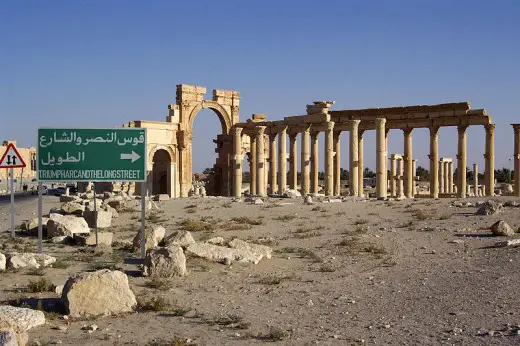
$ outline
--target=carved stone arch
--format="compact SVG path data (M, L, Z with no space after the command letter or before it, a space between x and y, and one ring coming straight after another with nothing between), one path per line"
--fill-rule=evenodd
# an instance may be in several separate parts
M153 162L153 158L155 154L158 150L164 150L169 153L170 158L170 162L176 162L176 154L174 148L171 146L156 144L149 150L148 155L148 165L151 165Z
M188 118L188 129L191 131L193 127L193 123L196 116L201 109L207 109L205 108L212 109L216 113L220 121L222 128L222 134L228 135L233 125L232 117L226 109L221 105L215 101L211 101L203 100L202 102L198 102L191 112Z

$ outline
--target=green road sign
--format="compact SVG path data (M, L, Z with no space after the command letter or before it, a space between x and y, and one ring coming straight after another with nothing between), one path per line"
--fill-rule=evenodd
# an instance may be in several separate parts
M84 129L63 129L42 128L38 130L37 153L37 172L39 181L146 181L146 130L141 128Z

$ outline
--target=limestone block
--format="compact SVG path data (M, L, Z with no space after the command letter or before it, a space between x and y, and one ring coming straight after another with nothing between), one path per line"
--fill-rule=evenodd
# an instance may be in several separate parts
M94 227L101 228L107 228L111 226L112 216L111 212L100 209L96 211L90 210L90 208L87 208L84 213L83 216L87 223L89 227L96 228Z
M93 272L89 272L81 273L69 278L64 286L62 294L62 298L67 314L72 317L108 315L115 315L127 312L131 312L137 303L134 294L130 289L127 276L122 271L111 271L106 269Z
M104 210L111 213L112 218L118 218L119 216L119 214L116 209L115 209L110 206L105 204L105 205L102 206L102 210Z
M292 198L301 197L301 193L299 191L291 189L286 189L284 193L284 197L285 196L289 198Z
M143 274L145 276L167 278L179 276L184 276L186 273L186 258L181 247L177 245L172 245L165 248L159 247L153 248L148 250L144 259Z
M515 235L515 231L504 221L500 220L493 224L490 228L491 231L494 235L499 236L513 236Z
M73 215L65 215L61 217L57 218L53 218L51 213L51 217L47 224L47 237L51 238L58 236L69 236L71 237L78 233L89 233L90 229L86 221L83 217L77 217Z
M190 231L180 230L163 239L166 246L176 245L180 246L184 248L191 244L195 244L195 241Z
M230 248L239 249L250 251L256 254L260 254L264 256L265 258L270 259L272 256L272 248L268 247L268 246L249 243L239 239L233 239L228 245Z
M63 203L60 207L60 214L81 216L85 210L85 206L82 204L75 202L66 202L68 203Z
M19 346L19 345L15 331L11 328L0 328L0 345L3 346Z
M5 271L6 267L6 256L4 254L0 253L0 271Z
M43 312L38 310L34 310L29 308L25 308L15 307L7 305L0 305L0 320L5 321L11 325L16 327L19 331L26 331L32 328L45 324L45 316Z
M235 249L204 243L202 244L198 243L189 245L185 252L212 261L223 263L230 263L234 262L247 263L252 263L256 264L263 258L263 254L258 253L254 253L250 251L241 249Z
M21 229L26 231L29 235L34 236L36 236L38 231L38 218L33 218L22 223ZM42 217L42 231L43 235L46 235L47 229L47 223L50 219L46 217Z
M95 233L90 233L92 234L76 234L74 237L74 241L75 239L77 245L83 246L87 246L96 245L96 237ZM103 244L108 246L112 246L113 238L113 233L111 232L98 232L98 242L99 244Z
M492 200L489 200L482 204L482 206L477 210L476 215L493 215L498 213L502 211L503 209L503 205Z
M82 199L81 198L77 196L66 195L62 195L59 197L59 201L63 203L70 202L78 202Z
M157 225L149 225L145 227L145 248L148 249L158 246L165 236L165 228L161 226ZM141 249L141 234L139 229L133 240L133 245L136 250Z
M8 266L14 269L27 268L35 268L46 267L50 265L56 261L56 258L46 254L26 253L21 254L17 253L8 254L7 263L8 261Z
M223 237L214 237L205 241L205 243L222 246L225 245L225 241Z
M305 196L304 200L304 204L308 205L312 205L313 204L313 200L311 195L306 195L308 196Z
M12 344L13 345L25 346L28 342L28 335L26 331L19 325L14 321L0 314L0 331L11 331L15 333L16 340L15 338L16 343ZM0 340L0 345L3 345Z
M105 200L104 201L103 203L106 204L115 209L119 212L126 208L126 202L123 198L122 196L115 196Z
M160 194L156 196L155 195L155 200L158 201L166 201L170 199L169 195L167 194Z

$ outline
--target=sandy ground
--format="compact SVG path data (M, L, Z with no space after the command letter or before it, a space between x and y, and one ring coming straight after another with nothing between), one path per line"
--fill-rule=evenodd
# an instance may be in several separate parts
M488 229L496 220L505 220L516 229L520 226L520 208L509 208L495 216L475 216L476 207L460 208L450 206L453 200L353 201L339 203L304 205L302 199L267 199L263 205L236 203L227 198L189 198L160 202L161 211L148 219L166 227L168 234L180 228L183 220L192 219L213 230L193 231L196 241L215 236L264 242L276 250L272 259L264 259L257 265L224 265L188 257L189 276L159 282L160 288L149 287L158 283L140 276L138 270L138 255L115 246L112 254L96 255L75 246L44 243L44 252L58 257L64 268L48 268L42 273L26 270L0 274L0 301L27 301L47 308L59 300L55 292L27 293L28 281L46 278L61 286L71 274L107 265L120 268L128 274L132 289L140 301L162 296L168 302L159 307L162 311L142 311L122 316L79 320L65 320L60 313L47 312L47 324L30 330L30 341L38 340L41 344L86 345L185 345L258 345L273 341L285 345L350 345L369 344L392 345L505 345L520 344L520 318L518 289L520 282L520 248L492 248L502 237L491 237ZM9 205L1 205L0 212L3 253L14 248L35 251L35 238L21 237L12 242L8 237ZM117 240L132 239L138 228L139 212L128 212L115 219L111 228ZM17 224L35 215L37 200L25 200L17 204ZM261 221L260 225L246 225L228 220L242 216ZM44 196L44 212L59 204L57 197ZM100 328L92 333L82 330L82 326L96 324ZM515 200L511 197L496 197L498 201Z

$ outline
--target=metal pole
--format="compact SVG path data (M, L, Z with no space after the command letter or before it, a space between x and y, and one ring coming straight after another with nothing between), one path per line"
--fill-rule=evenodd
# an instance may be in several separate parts
M41 254L43 253L42 240L43 227L42 226L42 209L43 211L42 204L42 199L43 189L42 182L38 182L38 253Z
M14 169L10 167L11 182L10 180L11 198L11 235L14 239L15 235L15 217L14 198Z
M94 226L95 232L96 246L100 245L99 244L98 238L98 234L97 219L98 221L97 212L97 205L96 196L95 183L93 183L93 188L94 206Z
M141 182L141 256L144 260L146 254L145 233L145 228L146 222L145 222L146 200L146 182Z

